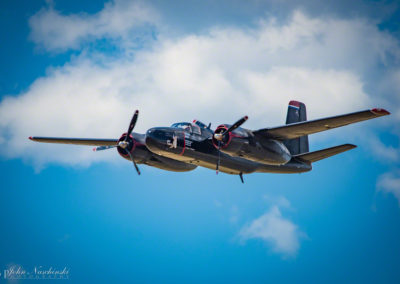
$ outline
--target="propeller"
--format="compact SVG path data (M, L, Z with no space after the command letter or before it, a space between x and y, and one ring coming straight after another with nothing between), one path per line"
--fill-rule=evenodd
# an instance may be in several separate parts
M127 151L131 159L138 174L139 176L141 173L135 161L131 152L129 151Z
M139 176L141 173L136 163L130 150L129 149L129 145L135 142L130 139L131 136L130 136L136 124L138 118L139 112L140 111L136 110L131 120L125 137L124 140L119 141L117 145L111 146L100 146L93 149L93 151L97 151L104 150L116 147L122 148L129 156L132 161L135 168Z
M221 141L218 140L218 158L216 168L216 173L218 176L220 163L221 150L220 152Z
M240 119L235 123L232 125L226 130L220 133L216 133L214 134L214 138L219 141L222 141L225 135L228 134L233 131L239 127L245 122L248 120L248 116L244 116L244 117Z
M100 146L93 148L93 151L97 151L106 150L108 149L118 147L115 145L111 146Z
M228 134L233 131L239 127L245 122L248 120L248 116L244 116L224 131L218 133L214 133L213 138L217 140L218 141L217 145L218 153L218 158L216 168L216 174L220 173L219 172L220 161L221 153L221 144L223 141L226 135L230 135Z
M135 161L131 152L127 149L126 149L129 145L129 144L128 140L136 124L138 117L139 112L140 111L136 110L132 118L127 131L126 136L124 140L119 142L118 145L120 147L126 150L126 151L130 157L139 176L141 174L139 169Z
M128 128L127 135L125 138L125 143L128 139L128 138L135 126L138 118L139 111L137 110L136 110L131 120L130 124Z

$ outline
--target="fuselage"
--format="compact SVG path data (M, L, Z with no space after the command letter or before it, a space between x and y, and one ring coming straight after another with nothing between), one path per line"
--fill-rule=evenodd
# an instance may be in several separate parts
M247 159L240 156L242 152L246 150L251 142L247 136L239 135L246 129L238 129L234 135L233 143L244 145L238 150L235 155L227 154L222 148L219 152L212 140L213 132L208 128L194 124L184 123L178 123L170 127L158 127L149 129L146 134L145 143L150 151L158 155L193 165L200 166L215 170L219 158L220 162L219 170L229 174L234 174L260 172L283 173L300 173L312 170L311 164L292 158L284 145L278 141L272 140L266 141L262 146L258 145L253 146L257 150L250 156L249 151L247 154L252 160Z

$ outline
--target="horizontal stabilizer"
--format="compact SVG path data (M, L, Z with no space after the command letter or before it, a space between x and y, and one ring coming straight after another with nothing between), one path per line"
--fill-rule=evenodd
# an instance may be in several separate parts
M307 121L299 122L277 127L261 129L253 132L256 135L260 135L266 138L271 138L283 140L288 139L292 139L315 133L339 127L358 122L383 116L391 114L389 112L383 109L378 108L374 108L374 109L362 111L331 117Z
M103 139L81 138L70 138L48 137L29 137L29 139L38 142L50 143L67 144L81 145L96 146L116 146L118 142L118 139Z
M352 149L358 147L352 144L344 144L342 145L341 145L316 151L297 155L293 156L295 158L299 158L305 161L310 162L315 162L332 156Z

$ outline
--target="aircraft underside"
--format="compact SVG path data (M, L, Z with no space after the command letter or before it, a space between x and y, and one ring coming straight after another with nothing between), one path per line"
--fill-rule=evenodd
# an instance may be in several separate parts
M287 163L282 165L271 165L263 164L251 161L238 157L233 157L223 153L221 153L219 171L229 174L233 174L236 175L241 173L248 174L256 172L263 173L300 173L310 171L312 168L311 164L295 159L293 159ZM208 153L204 153L191 149L186 149L182 155L159 150L155 149L150 146L153 152L160 156L169 158L173 160L180 161L190 165L201 166L212 170L216 170L216 165L218 161L218 155L212 152Z

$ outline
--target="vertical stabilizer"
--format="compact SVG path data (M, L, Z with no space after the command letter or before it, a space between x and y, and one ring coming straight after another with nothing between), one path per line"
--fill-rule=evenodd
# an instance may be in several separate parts
M290 124L305 121L307 120L306 108L305 104L297 101L290 101L288 106L288 110L287 115L286 124ZM296 155L304 153L309 152L308 135L297 138L286 140L284 142L286 146L292 155Z

